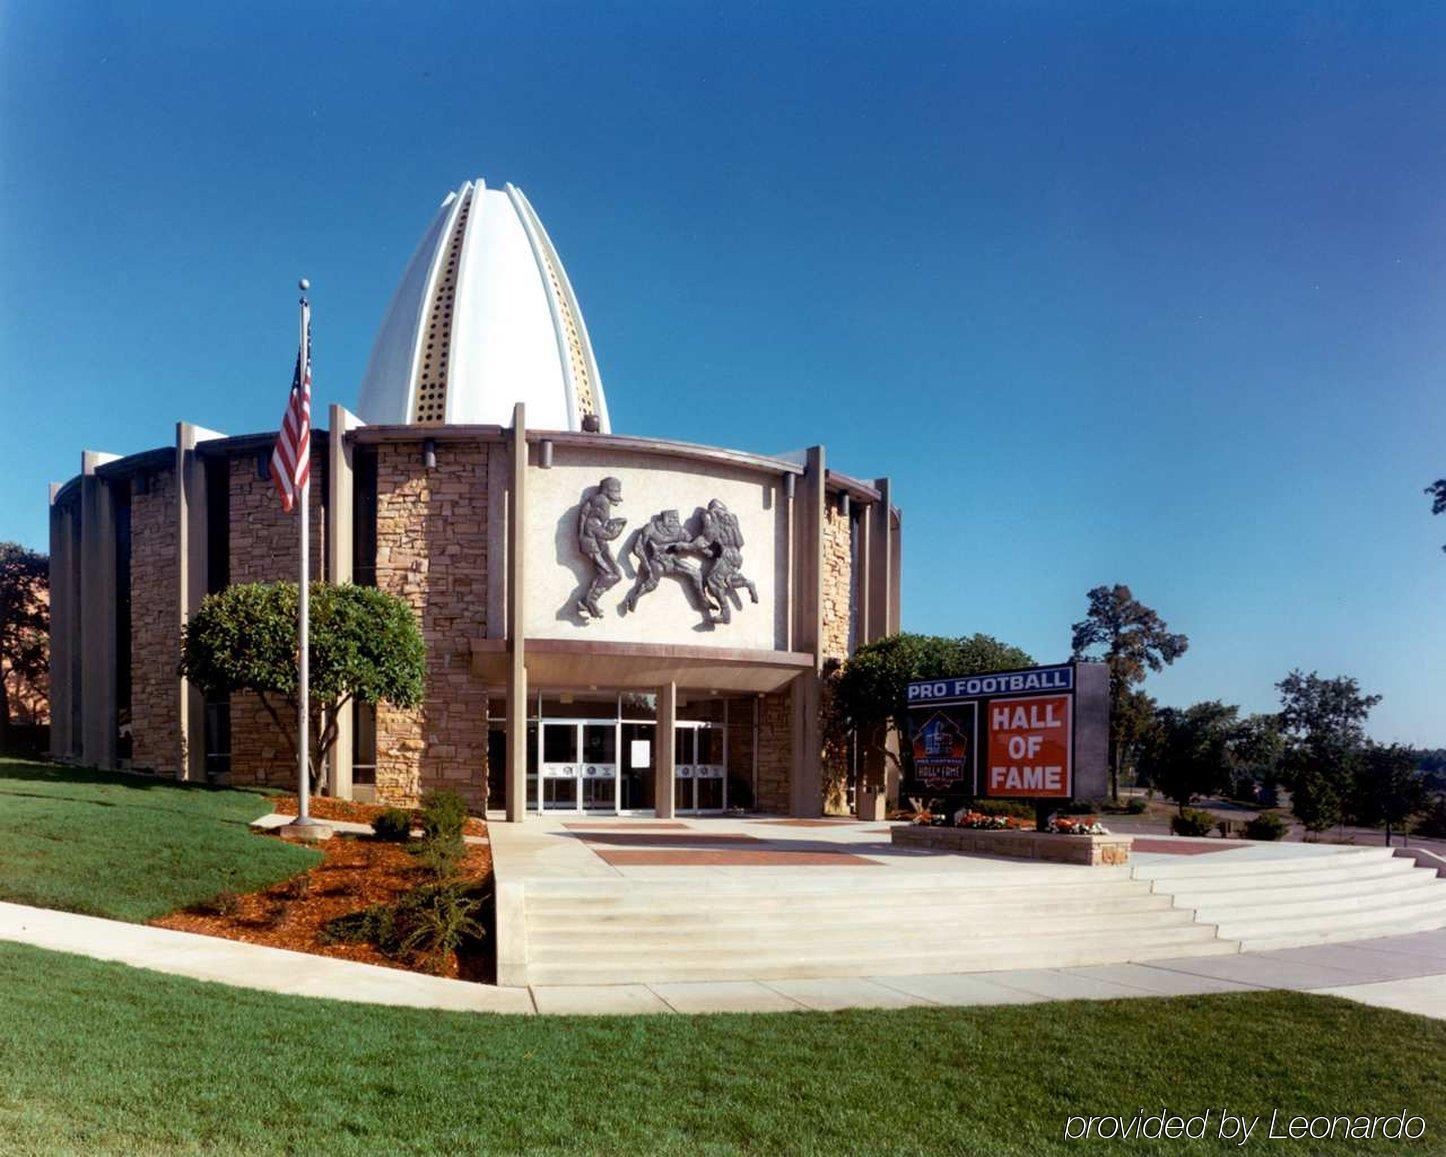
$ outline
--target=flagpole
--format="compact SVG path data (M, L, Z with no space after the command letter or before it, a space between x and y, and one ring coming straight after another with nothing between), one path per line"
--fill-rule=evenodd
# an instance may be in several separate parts
M282 469L281 442L290 430L298 433L299 443L293 452L293 466L300 465L303 480L298 491L291 494L300 501L298 522L300 538L299 552L298 647L298 815L293 822L282 826L278 831L283 838L311 842L327 840L333 835L331 827L312 818L310 814L309 669L309 620L310 432L310 373L308 280L302 277L298 284L302 294L300 301L300 337L294 391L301 391L300 400L294 394L284 421L293 424L283 428L273 460L273 471ZM292 408L304 406L304 413L298 409L294 422Z
M298 824L310 823L309 744L309 507L310 473L308 468L300 493L299 529L300 537L299 621L298 625L299 647L299 720L298 759L299 791ZM302 278L299 283L302 294L300 301L300 353L303 381L309 366L309 328L308 323L309 303L305 295L309 287L308 279Z

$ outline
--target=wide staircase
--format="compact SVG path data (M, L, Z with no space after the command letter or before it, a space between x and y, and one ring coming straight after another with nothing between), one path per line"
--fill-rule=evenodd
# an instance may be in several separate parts
M1133 878L1149 883L1157 896L1165 897L1206 925L1215 925L1222 940L1238 942L1245 952L1403 934L1446 927L1446 881L1431 868L1417 867L1413 860L1383 848L1341 849L1334 854L1217 860L1215 855L1182 858L1176 861L1135 865Z
M534 879L526 882L523 912L527 982L538 986L917 974L1069 966L1239 951L1146 881L1132 878L1126 869L1046 869L1011 881L961 880L959 874L899 873L865 881L866 872L848 872L848 881L769 877L668 882L633 879Z

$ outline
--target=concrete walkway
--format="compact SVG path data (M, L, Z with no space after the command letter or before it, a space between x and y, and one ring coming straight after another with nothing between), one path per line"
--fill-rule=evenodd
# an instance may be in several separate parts
M1099 999L1277 989L1319 992L1446 1020L1446 930L1317 947L1073 968L866 978L568 987L508 988L488 986L170 930L0 902L0 939L202 980L270 992L419 1008L515 1014L589 1014L760 1012L920 1006L1014 1004L1073 999Z

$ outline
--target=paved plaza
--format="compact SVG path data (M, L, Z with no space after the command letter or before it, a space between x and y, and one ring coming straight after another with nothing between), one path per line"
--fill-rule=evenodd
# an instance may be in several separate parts
M968 972L632 984L488 986L128 923L0 903L0 938L208 981L274 992L380 1004L508 1014L585 1014L766 1012L855 1008L1006 1004L1282 989L1319 992L1446 1020L1446 929L1271 951L1183 956L1140 962ZM888 890L953 883L961 889L1005 882L1074 883L1127 877L1133 868L1084 868L895 848L888 842L889 825L853 822L723 818L666 820L542 818L519 825L492 825L490 832L499 884L526 880L673 882L732 893L769 890L807 880L824 895L866 882ZM1326 845L1216 844L1159 837L1135 857L1135 866L1177 862L1216 863L1338 856L1354 850Z

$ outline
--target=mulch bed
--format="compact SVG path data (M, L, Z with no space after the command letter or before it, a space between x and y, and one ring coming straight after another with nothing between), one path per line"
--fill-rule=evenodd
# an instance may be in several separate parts
M371 823L383 812L390 809L385 805L369 804L323 796L313 796L310 800L309 811L317 819L343 822ZM282 815L297 815L299 804L295 794L267 797L275 812ZM477 817L470 817L463 832L470 836L486 836L487 832L485 821Z
M326 859L317 867L291 880L236 898L234 911L224 914L195 908L173 913L150 922L156 926L405 970L408 965L385 956L369 944L323 944L320 933L330 920L377 903L393 903L408 889L429 882L430 876L402 846L366 838L339 835L317 846ZM462 875L483 880L492 873L490 849L487 845L468 845ZM486 962L466 959L459 968L454 960L443 974L483 980ZM325 815L316 808L318 818L341 819L340 815ZM331 800L351 808L367 806ZM258 834L257 839L277 838Z

